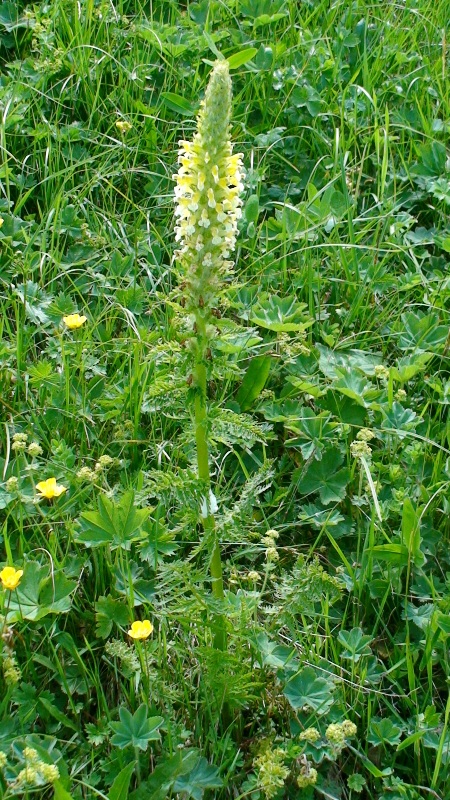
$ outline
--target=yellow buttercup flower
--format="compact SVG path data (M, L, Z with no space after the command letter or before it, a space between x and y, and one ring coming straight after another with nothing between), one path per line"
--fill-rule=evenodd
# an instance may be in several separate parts
M72 330L76 329L80 327L87 321L87 317L79 314L75 313L63 317L63 321L68 329Z
M153 626L151 622L147 619L142 621L136 621L132 623L131 628L128 632L128 635L134 639L146 639L151 634L153 630Z
M45 480L47 481L42 481L37 484L36 487L41 496L47 499L52 499L61 495L67 491L67 487L57 484L55 477Z
M0 579L2 583L4 589L12 591L17 588L20 582L21 578L23 574L23 570L17 570L13 567L6 566L0 573Z

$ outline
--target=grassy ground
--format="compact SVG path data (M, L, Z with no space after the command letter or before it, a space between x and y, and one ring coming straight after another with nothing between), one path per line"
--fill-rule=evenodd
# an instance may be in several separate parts
M56 0L31 6L9 0L0 6L1 109L0 354L1 406L0 565L23 570L17 590L1 589L0 797L33 796L58 800L162 800L166 798L331 798L335 800L446 800L450 794L449 583L450 382L449 162L448 4L445 0L404 2L257 0L121 2ZM201 533L190 376L191 366L173 262L173 183L179 139L191 137L211 66L219 52L231 60L234 96L232 137L247 170L234 282L224 293L208 364L209 446L225 580L225 600L210 596L210 542ZM214 648L212 629L219 613L227 620L228 650ZM131 623L146 619L155 627L149 638L135 641L128 634ZM47 500L36 484L55 477L61 494ZM71 331L61 318L77 312L87 320Z

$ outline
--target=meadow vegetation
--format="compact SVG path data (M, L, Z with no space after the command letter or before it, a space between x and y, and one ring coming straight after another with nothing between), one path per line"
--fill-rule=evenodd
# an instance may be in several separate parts
M201 0L197 2L110 0L5 0L0 7L0 374L2 422L0 436L0 796L68 800L234 799L447 800L450 795L450 420L450 297L449 12L447 0ZM191 142L213 64L226 58L233 86L231 140L246 169L234 262L205 301L177 264L174 207L179 140Z

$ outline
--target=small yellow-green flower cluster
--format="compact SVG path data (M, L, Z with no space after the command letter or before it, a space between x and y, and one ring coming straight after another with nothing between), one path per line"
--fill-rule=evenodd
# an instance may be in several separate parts
M243 182L242 154L233 154L229 131L231 108L231 82L227 61L217 61L213 69L197 121L197 129L192 142L180 140L178 175L173 176L177 183L175 190L176 218L175 237L180 246L175 255L184 269L185 305L187 310L204 319L206 324L210 318L212 307L216 304L221 283L233 265L230 256L235 249L238 220L241 216Z
M27 447L28 433L19 432L15 432L13 436L13 441L11 448L14 452L18 453L23 452L26 450L29 455L33 458L40 456L42 454L43 450L39 443L35 441L30 442Z
M121 134L125 135L131 130L133 126L132 125L129 121L125 120L117 120L115 124L116 128L118 129Z
M285 781L289 774L290 770L284 765L285 752L280 748L273 749L269 746L254 760L253 764L257 769L257 786L269 800L277 794L278 790L284 786Z
M19 483L19 479L15 476L10 476L12 477L8 478L5 484L6 491L10 493L14 493L14 492L18 491Z
M2 769L6 766L7 762L7 757L4 751L0 751L0 769Z
M77 471L76 475L79 480L85 482L94 483L97 479L97 473L93 470L87 466L83 466Z
M19 432L18 432L13 435L13 442L11 446L11 449L16 452L24 452L27 446L28 434Z
M381 380L386 381L389 379L389 369L384 366L385 365L379 364L374 367L374 371L375 377Z
M368 441L364 441L356 440L351 443L350 448L351 453L354 458L363 458L370 461L372 455L372 451L367 442Z
M320 733L317 728L311 727L302 731L299 735L299 739L302 740L313 743L318 741L321 738Z
M14 686L19 682L22 676L21 672L17 664L13 651L8 648L5 655L2 660L2 670L5 683L9 686Z
M58 780L60 776L59 770L57 766L53 764L49 764L41 760L36 750L30 747L26 747L23 752L26 764L24 768L19 772L14 783L14 788L19 788L23 786L33 787L49 783L51 784Z
M358 432L356 437L358 441L368 442L374 439L376 435L371 429L367 428L363 428Z
M33 458L35 458L43 454L43 450L39 443L35 441L32 441L28 446L27 451L29 455Z
M407 396L407 392L402 388L400 388L396 391L395 395L395 399L401 402L405 400Z
M297 778L297 784L299 788L305 788L316 784L318 776L318 773L316 769L310 766L308 761L307 765L302 766L300 773Z
M273 529L269 529L266 533L262 539L262 543L266 545L266 549L265 553L267 562L279 561L279 554L276 545L276 541L279 537L279 533Z
M108 469L116 463L118 463L118 461L107 454L103 454L95 464L94 470L87 466L84 466L79 469L77 473L77 478L82 481L93 483L95 483L98 478L100 473Z
M325 732L325 737L334 747L337 753L341 751L346 745L346 740L355 736L357 729L356 725L351 720L345 720L341 723L333 723L328 726Z

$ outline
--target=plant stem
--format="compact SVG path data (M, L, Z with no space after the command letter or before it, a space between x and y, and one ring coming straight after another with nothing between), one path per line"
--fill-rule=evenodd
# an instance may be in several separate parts
M210 507L210 492L211 482L209 464L209 455L207 437L207 376L205 362L206 342L204 322L200 317L197 321L198 345L196 361L194 371L194 384L196 388L195 405L195 432L197 456L198 477L205 490L205 500L208 514L201 519L206 536L213 542L210 566L213 596L220 601L224 599L222 568L220 545L216 533L214 515ZM227 647L225 620L222 614L216 614L214 620L214 646L219 650L225 651Z

